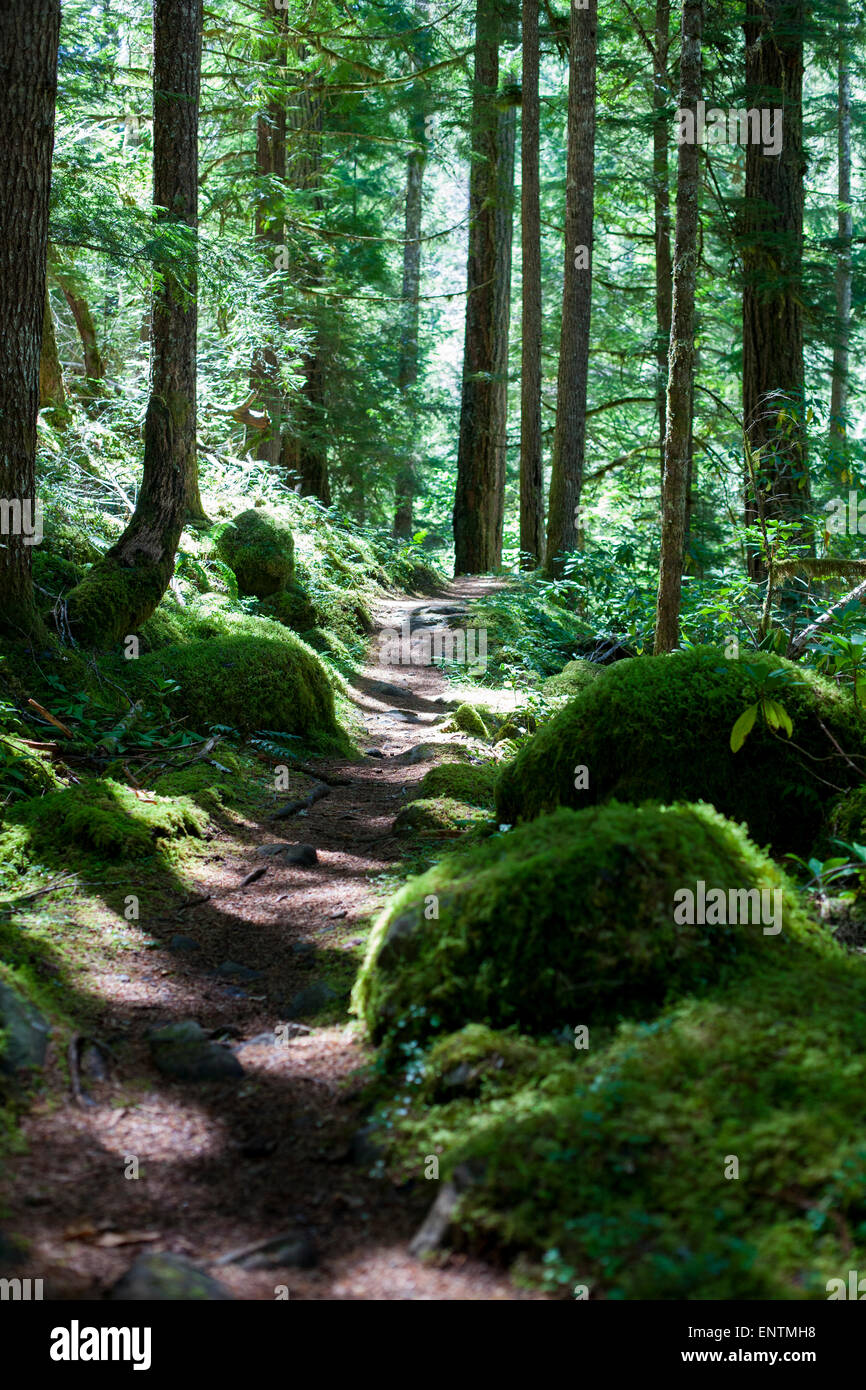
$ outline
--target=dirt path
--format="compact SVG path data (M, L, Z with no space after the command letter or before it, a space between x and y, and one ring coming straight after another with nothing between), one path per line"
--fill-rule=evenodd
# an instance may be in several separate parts
M378 666L378 633L371 642L371 663L351 686L371 747L386 756L316 764L328 777L347 779L301 817L249 826L248 845L215 843L213 857L199 867L192 893L210 900L174 916L159 935L188 934L199 949L184 951L135 947L123 953L123 973L109 972L97 953L85 965L82 982L105 1003L98 1034L114 1046L120 1063L107 1080L88 1082L95 1105L74 1105L63 1070L54 1061L46 1088L22 1124L29 1151L14 1163L2 1228L30 1240L30 1263L16 1272L46 1279L46 1298L98 1298L145 1251L173 1251L215 1275L239 1299L274 1299L277 1285L287 1285L292 1299L526 1299L499 1269L455 1255L438 1268L413 1260L406 1248L436 1193L423 1177L423 1158L399 1185L382 1175L355 1138L363 1120L357 1099L369 1051L353 1025L315 1027L278 1045L273 1034L296 994L341 967L347 981L360 939L358 929L385 894L374 876L392 873L406 849L391 828L407 789L432 763L408 761L407 751L422 743L464 742L437 727L455 691L434 667ZM209 1030L225 1030L246 1075L238 1082L191 1083L168 1080L154 1069L146 1040L148 1029L190 1018ZM468 600L492 586L488 580L462 580L433 599L384 601L377 616L381 629L454 620ZM256 1269L214 1264L225 1253L284 1234L316 1252L313 1266ZM296 868L258 850L280 842L306 842L317 849L318 864ZM265 874L245 889L237 886L247 873L265 867ZM238 977L213 972L228 961L243 967Z

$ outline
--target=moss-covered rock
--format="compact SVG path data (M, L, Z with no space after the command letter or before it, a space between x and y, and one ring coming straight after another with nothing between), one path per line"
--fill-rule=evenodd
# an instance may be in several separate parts
M489 818L478 806L452 797L439 796L413 800L400 810L394 821L393 830L398 834L411 834L450 837L459 835L471 825L482 822Z
M264 599L287 587L292 582L294 571L294 543L292 533L288 525L274 513L262 508L251 508L237 515L221 534L217 543L218 554L235 574L241 594Z
M646 1016L673 994L706 987L733 969L750 968L769 953L779 958L798 947L837 949L805 914L782 871L749 841L743 830L707 806L635 807L614 803L578 813L565 809L447 857L398 893L376 923L353 999L374 1036L420 1036L474 1021L538 1032L610 1022L620 1016ZM698 884L723 892L726 906L731 891L764 889L763 910L782 908L782 932L765 934L763 925L687 925L675 920L681 889L699 894ZM754 917L756 902L736 900L736 912ZM435 899L439 915L425 915Z
M511 713L500 726L496 732L494 742L497 746L507 742L513 742L518 741L535 732L538 726L537 716L528 710L519 710Z
M457 707L443 726L443 730L447 732L462 732L486 741L491 736L488 728L480 714L471 704L463 703Z
M53 763L45 752L31 748L22 738L14 734L0 732L0 781L2 785L4 798L11 800L23 797L31 797L59 788L61 782Z
M576 695L593 683L604 669L599 663L582 659L576 659L567 663L561 672L545 680L542 687L544 693L551 696Z
M476 806L492 808L496 771L495 764L473 764L447 761L439 764L428 771L418 784L417 796L424 798L446 797Z
M284 629L279 640L243 635L195 641L167 648L134 662L136 679L143 682L154 676L175 681L178 686L166 699L175 714L186 718L189 728L201 733L213 724L223 724L248 734L260 729L298 734L310 738L336 738L339 732L335 721L333 693L326 673L314 653Z
M848 695L812 672L772 655L755 654L746 662L726 660L718 649L698 648L686 653L624 660L604 669L583 692L534 736L503 773L497 785L497 815L508 824L536 816L559 805L584 806L612 798L627 801L707 800L733 819L747 821L752 839L782 851L808 851L823 820L826 786L819 778L849 786L856 775L832 743L834 738L847 755L866 756L866 724ZM777 670L766 692L784 706L793 723L793 738L770 728L759 714L743 748L732 753L729 737L738 718L756 699L760 680Z

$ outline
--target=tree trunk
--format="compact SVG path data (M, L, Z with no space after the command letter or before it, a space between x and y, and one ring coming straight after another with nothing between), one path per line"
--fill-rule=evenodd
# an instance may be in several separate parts
M853 269L852 261L853 215L851 200L851 87L848 49L843 18L839 31L838 86L838 228L839 246L836 273L836 328L834 345L830 413L830 456L837 475L845 470L848 458L846 416L848 394L849 348L851 318Z
M746 101L749 108L782 109L782 153L765 156L762 144L752 141L747 145L743 238L744 291L743 304L743 404L745 428L759 477L759 497L747 475L745 521L753 525L762 513L765 520L800 520L810 505L809 476L802 416L804 387L802 257L805 164L802 144L803 0L746 0ZM753 579L764 573L759 553L751 550L748 564ZM809 536L804 524L800 536Z
M331 503L327 450L325 376L319 297L311 294L314 341L301 353L301 372L303 384L294 404L292 428L283 441L282 466L289 475L298 478L301 496L315 496L327 506ZM321 211L321 154L323 119L322 81L318 80L302 89L289 113L293 137L287 176L293 188L312 193L312 210L317 216ZM324 282L321 267L312 260L296 269L296 284L312 289L320 288ZM307 51L301 46L298 57L304 58Z
M46 254L57 79L57 61L60 21L60 0L4 0L0 12L0 70L3 74L3 96L0 102L0 286L0 500L4 504L0 524L0 630L14 634L36 632L39 626L33 598L30 551L36 534L35 466L37 421L39 405L41 344L46 307ZM24 524L15 523L16 506Z
M401 341L397 385L402 392L410 394L418 378L418 346L419 300L421 272L421 242L423 180L427 157L425 122L426 102L420 101L410 115L409 136L415 142L407 160L406 183L405 240L403 257ZM411 453L401 464L396 480L394 530L395 537L410 538L413 530L413 502L417 487L417 460Z
M40 410L50 409L52 413L52 425L64 425L68 419L67 397L61 364L59 358L54 321L49 292L46 285L45 302L39 372L39 400Z
M543 503L543 464L541 410L542 364L542 293L540 197L539 0L523 0L522 17L521 214L522 268L520 506L520 549L522 567L532 569L541 564L544 558Z
M679 146L673 282L672 324L666 409L665 468L662 493L662 519L659 584L655 631L654 654L668 653L678 645L681 591L689 478L695 349L695 290L697 269L700 172L700 147L696 139ZM703 0L685 0L682 25L680 110L696 111L702 88L702 60Z
M499 461L496 431L496 345L494 339L496 321L497 227L497 151L499 124L495 101L499 75L500 17L497 0L477 0L476 13L469 200L469 239L462 395L453 524L455 543L455 574L481 573L498 567L502 550L497 548Z
M491 402L491 439L496 467L492 514L495 567L501 566L507 457L507 423L514 199L514 183L516 136L516 106L512 103L498 113L497 132L496 254L493 333L494 363ZM516 80L509 84L516 87Z
M654 50L653 101L655 116L653 131L653 167L657 382L656 387L660 453L660 478L664 479L665 457L667 372L672 316L672 278L668 157L668 120L664 112L668 102L667 81L667 62L670 45L670 0L657 0Z
M597 0L590 0L587 9L578 9L572 0L571 22L565 227L565 263L556 414L548 511L546 566L550 574L559 572L562 554L577 548L578 512L584 467L590 321L591 315L597 35L598 31Z
M194 270L185 286L174 272L166 270L154 295L152 307L151 395L146 413L143 476L135 510L122 536L68 597L68 620L73 636L89 641L116 641L140 626L156 608L173 575L176 550L186 517L198 498L196 463L196 392L197 288ZM162 219L195 232L197 225L198 165L198 126L202 33L202 0L154 0L154 202Z
M284 242L284 192L274 188L274 180L284 186L286 178L286 142L287 122L285 102L271 94L264 110L258 114L256 126L256 172L260 182L255 209L255 234L258 244L269 250L273 265ZM280 463L284 406L280 364L276 344L272 341L257 349L252 365L250 384L267 413L269 424L263 432L248 431L247 442L254 450L256 457L276 468ZM263 58L276 69L287 66L287 47L285 32L287 14L273 11L272 0L265 0L265 24L272 23L280 27L263 45ZM278 312L278 317L285 322L285 315Z
M97 394L103 383L106 369L104 360L100 351L94 321L86 298L84 285L72 266L63 263L60 256L54 248L49 248L49 267L50 277L60 288L73 317L82 347L85 387L85 395Z

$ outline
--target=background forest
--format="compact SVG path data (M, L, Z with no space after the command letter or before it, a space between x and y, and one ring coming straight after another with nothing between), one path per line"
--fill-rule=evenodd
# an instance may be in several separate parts
M824 1299L866 1256L866 1150L862 1138L866 924L866 603L862 180L866 51L862 18L848 0L572 0L205 0L4 0L0 20L0 591L0 1151L6 1172L0 1259L66 1298L360 1298ZM148 1180L111 1184L132 1156Z

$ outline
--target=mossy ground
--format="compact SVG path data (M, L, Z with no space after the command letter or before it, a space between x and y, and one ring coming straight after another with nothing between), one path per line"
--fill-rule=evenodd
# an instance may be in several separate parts
M442 1180L460 1168L473 1179L462 1196L452 1243L488 1248L492 1240L532 1278L570 1297L576 1284L604 1299L826 1299L826 1281L866 1261L866 1150L861 1131L861 1098L866 1077L866 1049L862 1028L866 982L860 961L816 957L812 963L772 962L703 998L686 997L645 1023L621 1023L612 1034L590 1035L589 1048L539 1043L472 1025L442 1040L425 1056L414 1055L396 1103L383 1105L378 1114L378 1133L389 1136L393 1177L421 1174L425 1155L438 1155Z

